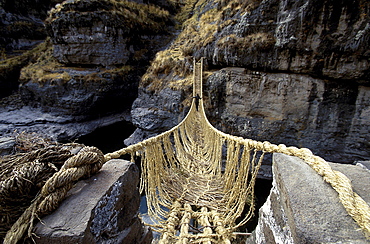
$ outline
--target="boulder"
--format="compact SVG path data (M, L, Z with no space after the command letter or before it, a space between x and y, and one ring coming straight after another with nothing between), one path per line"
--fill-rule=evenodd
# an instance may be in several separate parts
M145 227L138 216L138 212L140 203L140 197L137 185L139 182L139 170L135 164L124 160L109 160L97 174L86 180L80 181L69 192L66 198L61 204L58 209L51 214L43 218L36 226L34 230L38 238L35 238L36 243L104 243L149 244L152 238L151 230Z
M347 213L343 206L339 201L337 192L327 183L312 169L302 160L296 157L279 154L273 154L273 185L268 198L264 205L260 208L259 215L258 224L252 236L248 238L246 243L339 243L369 243L356 223ZM330 163L332 168L341 172L347 176L351 181L355 192L361 196L368 204L370 203L369 190L367 184L370 178L370 173L362 168L354 165L347 165Z

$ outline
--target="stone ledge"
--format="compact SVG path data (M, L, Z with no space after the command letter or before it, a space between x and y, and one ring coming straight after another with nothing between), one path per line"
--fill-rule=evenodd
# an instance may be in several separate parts
M39 222L35 228L35 234L40 238L35 238L36 243L42 244L51 243L55 244L62 243L114 243L137 244L149 244L152 239L151 231L144 227L138 216L138 212L140 203L140 197L137 186L139 181L139 170L135 164L124 160L111 160L104 164L100 172L87 180L79 181L74 188L71 189L66 199L64 200L56 211L42 219L42 224Z
M258 224L254 232L252 237L247 239L247 243L343 243L351 243L356 244L365 243L369 243L353 219L349 216L339 200L337 194L333 188L328 184L313 170L302 160L296 157L289 156L282 154L274 154L273 159L273 186L266 202L260 210ZM354 191L358 193L366 202L370 203L370 197L368 185L370 178L370 173L362 168L357 166L351 165L335 164L329 163L334 169L340 171L350 178L352 182Z

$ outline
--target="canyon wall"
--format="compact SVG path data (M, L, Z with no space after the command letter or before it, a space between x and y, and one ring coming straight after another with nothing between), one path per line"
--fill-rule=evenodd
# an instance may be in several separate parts
M369 130L370 126L369 109L369 40L370 36L369 13L369 4L365 1L310 1L271 0L267 1L199 1L194 5L192 15L184 22L182 31L167 50L159 53L142 79L138 98L134 103L132 113L134 123L139 129L125 142L134 143L146 136L169 128L182 119L190 103L191 89L192 56L196 58L205 57L205 72L204 96L207 113L211 123L224 132L253 139L309 148L315 153L330 161L347 163L370 158ZM175 107L173 100L181 100Z

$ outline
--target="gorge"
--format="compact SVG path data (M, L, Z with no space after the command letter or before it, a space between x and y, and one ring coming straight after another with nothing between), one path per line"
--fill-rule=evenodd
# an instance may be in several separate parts
M182 120L190 108L193 60L204 57L205 66L203 99L210 122L217 128L226 133L256 140L307 148L328 161L347 164L370 160L370 6L367 0L247 0L162 0L158 1L74 0L13 1L0 0L0 121L1 153L10 153L15 142L14 135L21 131L36 132L60 142L80 140L87 144L92 141L88 137L111 126L113 130L100 133L98 141L112 151L108 141L113 137L129 146L171 128ZM272 162L268 161L263 166L259 178L272 180Z

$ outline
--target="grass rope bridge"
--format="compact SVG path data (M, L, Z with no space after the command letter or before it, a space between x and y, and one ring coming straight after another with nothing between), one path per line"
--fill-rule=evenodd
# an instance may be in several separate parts
M198 62L194 62L193 102L187 115L178 125L163 133L117 151L103 155L98 149L91 147L83 147L73 154L67 154L64 165L45 183L40 192L7 233L3 243L17 243L25 234L32 235L32 223L41 215L49 212L56 208L67 192L77 180L95 173L108 160L127 154L133 156L140 156L142 173L140 189L146 193L149 214L155 218L157 224L153 225L154 230L162 233L159 243L201 243L205 244L218 243L229 243L237 235L236 230L252 217L254 209L254 186L259 168L266 153L282 153L301 158L337 191L339 199L348 213L362 229L366 237L370 238L370 207L360 196L353 191L350 181L345 175L332 169L328 163L320 157L313 155L309 149L275 145L268 142L261 142L234 136L219 131L210 124L205 113L202 96L202 90L203 58ZM14 185L15 175L0 182L2 191L9 185ZM37 158L31 159L36 162Z

